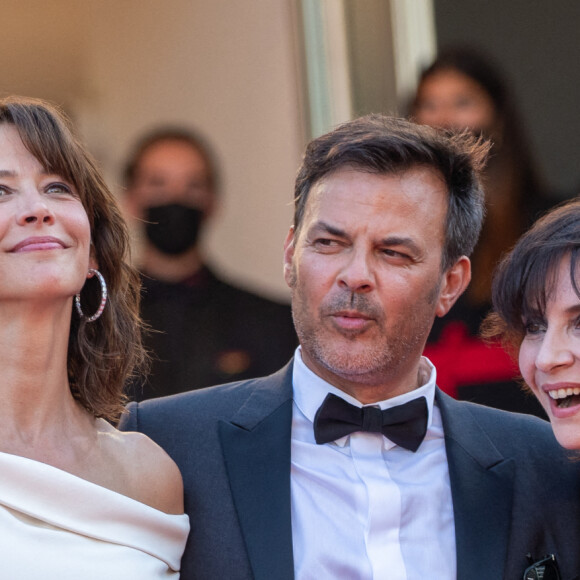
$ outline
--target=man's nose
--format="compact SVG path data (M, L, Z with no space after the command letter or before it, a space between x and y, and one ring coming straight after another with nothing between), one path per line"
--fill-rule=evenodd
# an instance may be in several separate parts
M374 276L370 263L370 259L364 251L357 251L353 250L351 254L347 257L347 261L341 269L338 278L338 285L342 288L351 292L365 293L372 291L375 285Z

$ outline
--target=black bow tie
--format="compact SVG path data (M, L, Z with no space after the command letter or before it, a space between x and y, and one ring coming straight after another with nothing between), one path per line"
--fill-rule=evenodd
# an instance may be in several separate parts
M415 453L425 436L427 428L428 409L426 400L423 396L401 405L383 410L368 406L360 408L352 405L343 399L333 394L329 393L316 413L314 421L314 433L317 444L329 443L357 431L375 432L381 433L394 443Z

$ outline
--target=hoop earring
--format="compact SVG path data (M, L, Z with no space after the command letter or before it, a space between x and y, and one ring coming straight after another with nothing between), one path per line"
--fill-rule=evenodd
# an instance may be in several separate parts
M101 301L96 313L89 317L86 317L83 312L81 306L81 300L80 293L75 295L75 303L76 309L78 313L81 318L86 318L86 322L92 322L98 319L101 315L105 307L107 300L107 287L104 278L98 270L94 269L89 269L88 272L90 274L94 274L97 278L100 284L101 288Z

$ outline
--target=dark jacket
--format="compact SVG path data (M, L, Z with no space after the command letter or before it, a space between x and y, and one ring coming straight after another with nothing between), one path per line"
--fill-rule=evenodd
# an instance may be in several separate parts
M182 471L185 488L185 508L191 520L191 532L182 563L182 579L283 580L293 578L290 490L290 442L292 411L291 364L271 376L130 405L120 427L145 432L170 454ZM455 519L458 579L520 580L527 565L526 554L531 553L537 558L554 553L561 567L563 580L580 579L580 463L571 461L555 441L549 423L535 417L519 415L454 400L438 390L436 396L443 420Z
M298 344L293 325L290 306L272 301L227 283L215 276L211 270L205 268L192 279L179 283L166 283L143 276L142 317L152 330L144 337L145 345L152 355L152 365L146 383L134 382L128 389L129 399L139 401L150 398L164 396L227 382L236 381L269 374L277 370L289 360Z

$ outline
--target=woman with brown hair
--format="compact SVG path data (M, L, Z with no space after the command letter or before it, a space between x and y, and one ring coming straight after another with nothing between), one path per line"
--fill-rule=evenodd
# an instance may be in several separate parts
M483 175L485 194L486 216L480 237L472 256L472 278L468 288L445 318L436 320L424 354L438 367L438 385L453 396L515 411L524 411L541 414L541 409L533 399L522 397L513 378L517 371L504 351L496 345L484 345L478 336L479 326L491 306L491 281L493 272L503 253L509 249L540 214L551 205L538 174L519 113L508 87L500 71L489 58L471 47L459 46L443 50L432 64L422 73L410 114L419 123L456 131L467 130L490 141L492 146Z
M136 272L127 264L128 235L116 203L86 150L74 137L65 118L51 105L32 99L12 98L0 100L0 367L3 373L0 382L0 530L4 531L0 554L3 578L164 578L177 573L189 526L183 508L181 476L173 461L149 439L137 433L121 433L112 426L122 411L122 391L126 379L145 359L140 338L141 324L138 315L139 284Z
M514 244L519 237L548 205L537 167L533 159L521 116L508 87L499 70L488 57L469 47L454 47L442 51L434 62L421 75L412 110L413 117L418 123L454 130L468 130L489 140L492 147L483 176L486 195L486 217L481 236L472 258L473 276L465 298L475 307L483 304L489 305L491 297L491 282L493 271L503 253Z

